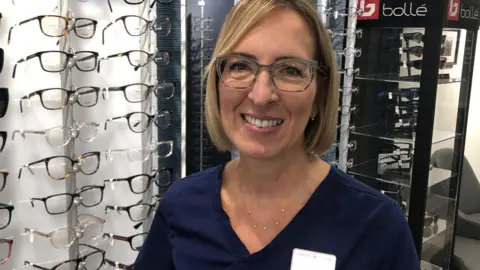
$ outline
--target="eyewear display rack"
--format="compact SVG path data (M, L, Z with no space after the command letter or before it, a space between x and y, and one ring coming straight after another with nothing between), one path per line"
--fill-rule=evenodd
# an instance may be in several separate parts
M204 106L206 86L206 81L203 80L205 69L211 59L217 36L223 23L225 16L234 4L233 0L224 1L200 0L187 0L187 38L188 42L186 54L187 62L186 69L187 73L186 78L187 83L186 96L186 122L188 126L185 131L186 155L185 163L186 169L186 176L217 165L225 163L232 159L230 152L222 152L218 151L209 138L205 123Z
M3 16L0 31L0 44L5 50L5 65L0 76L1 85L9 88L10 96L8 111L2 121L2 130L7 130L9 136L0 158L0 167L9 173L4 190L0 192L0 257L0 269L49 268L61 265L62 269L113 267L117 269L131 269L163 193L174 180L180 177L181 159L181 121L180 62L181 46L180 1L144 1L138 4L130 4L125 1L16 0L0 7ZM11 217L5 222L5 207L15 206L10 209Z
M379 190L399 203L408 220L418 253L423 261L423 269L449 269L453 254L459 195L473 67L479 19L480 0L444 0L433 3L421 0L413 1L389 0L378 1L360 0L353 3L363 12L357 16L357 27L363 31L362 38L357 40L357 46L363 51L350 73L354 76L353 84L359 90L351 95L351 102L355 109L348 112L351 118L340 126L340 132L355 148L348 151L347 172L359 180ZM449 150L454 156L442 163L449 165L439 166L437 150Z

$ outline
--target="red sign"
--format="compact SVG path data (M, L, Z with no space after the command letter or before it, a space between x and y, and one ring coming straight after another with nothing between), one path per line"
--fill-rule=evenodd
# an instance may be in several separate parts
M448 0L447 19L447 20L454 21L459 21L460 16L461 8L460 0Z
M357 18L357 20L378 20L379 18L380 2L380 0L357 0L357 7L363 11Z

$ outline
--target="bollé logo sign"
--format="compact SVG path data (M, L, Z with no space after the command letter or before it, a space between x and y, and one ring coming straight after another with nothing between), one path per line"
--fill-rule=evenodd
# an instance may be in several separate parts
M425 4L415 6L413 2L406 2L399 6L387 6L384 2L380 7L380 0L357 0L357 4L358 8L363 10L362 14L358 16L357 20L375 20L379 19L380 10L383 17L421 17L426 16L427 10Z
M480 13L478 9L474 6L469 6L465 7L465 6L461 4L461 0L448 0L447 20L454 21L459 21L460 17L461 19L465 19L478 20L480 17Z
M448 1L447 20L454 21L458 21L460 17L460 0L450 0Z
M357 20L376 20L379 18L379 14L380 0L357 0L357 7L363 11L357 18Z

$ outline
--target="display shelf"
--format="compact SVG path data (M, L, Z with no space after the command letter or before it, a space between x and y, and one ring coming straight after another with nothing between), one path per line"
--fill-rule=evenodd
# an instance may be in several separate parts
M371 124L354 127L356 128L350 133L357 135L382 139L396 142L401 143L408 143L412 144L415 142L415 138L403 138L399 137L394 134L387 132L385 126L385 121L380 121ZM435 130L432 137L432 144L435 144L454 139L459 138L462 134L457 134L453 132Z
M382 73L380 74L364 74L356 76L355 75L355 79L361 80L365 80L385 82L407 82L420 83L420 75L404 76L400 76L399 74L391 73ZM458 78L450 78L446 79L440 78L438 80L438 84L445 84L462 82L462 80Z
M372 168L376 168L378 165L378 159L373 159L367 161L356 164L349 169L348 173L355 176L356 175L385 183L389 183L394 184L405 187L410 187L411 185L410 181L405 181L405 179L400 179L403 181L397 181L387 180L379 177L377 173L372 173ZM432 167L430 171L428 182L428 186L430 187L434 185L447 180L451 178L456 176L456 174L452 175L451 171Z

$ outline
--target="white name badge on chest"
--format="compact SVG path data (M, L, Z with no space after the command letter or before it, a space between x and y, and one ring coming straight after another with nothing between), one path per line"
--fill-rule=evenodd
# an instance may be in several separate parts
M336 256L328 254L306 250L295 248L293 251L291 263L290 270L334 270L336 263Z

